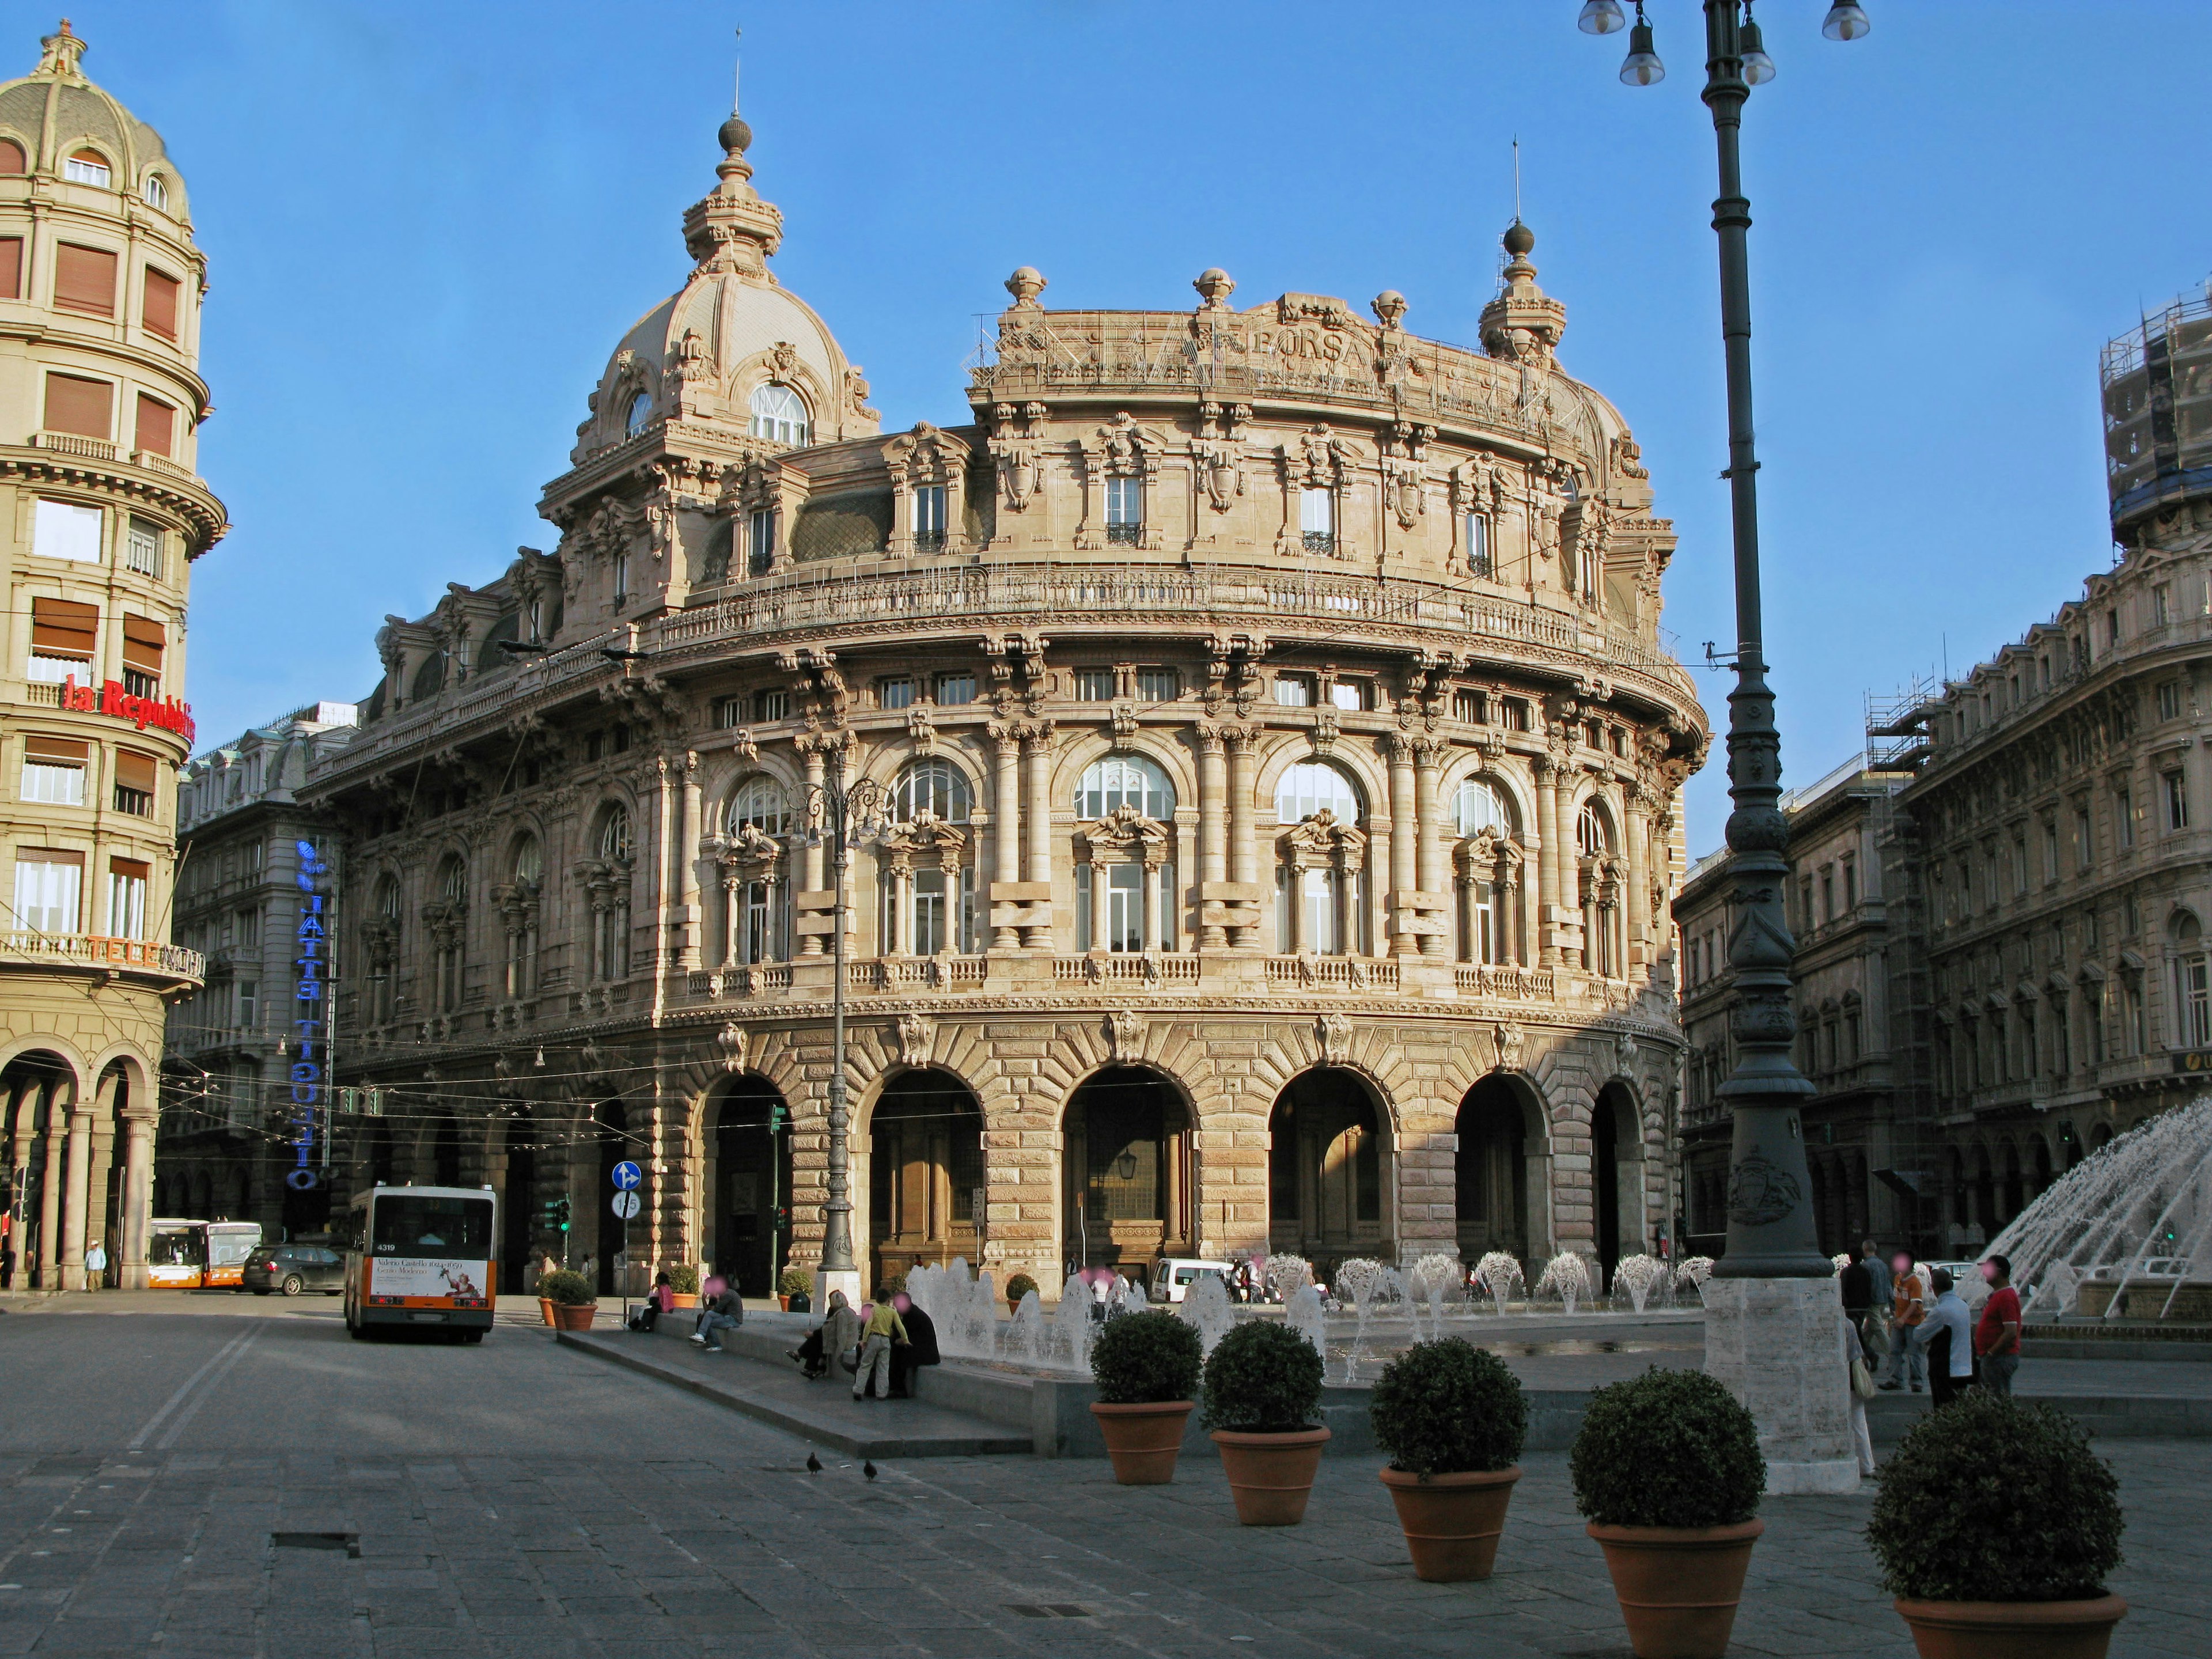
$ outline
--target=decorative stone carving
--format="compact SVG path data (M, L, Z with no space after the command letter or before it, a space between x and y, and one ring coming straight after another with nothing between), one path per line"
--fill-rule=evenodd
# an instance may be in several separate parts
M716 1047L721 1054L724 1069L732 1074L743 1072L746 1066L749 1032L734 1022L726 1023L715 1037Z
M917 1012L901 1016L895 1025L901 1063L910 1067L926 1067L932 1063L936 1027L935 1020Z
M1147 1028L1146 1021L1131 1010L1115 1010L1106 1017L1105 1034L1110 1055L1117 1063L1127 1063L1142 1058Z
M1316 1030L1322 1064L1333 1066L1345 1064L1348 1057L1353 1030L1351 1021L1342 1014L1333 1012L1320 1016L1316 1022Z
M1501 1072L1517 1072L1522 1069L1526 1037L1523 1028L1516 1022L1503 1022L1494 1028L1492 1034L1495 1050L1495 1069Z

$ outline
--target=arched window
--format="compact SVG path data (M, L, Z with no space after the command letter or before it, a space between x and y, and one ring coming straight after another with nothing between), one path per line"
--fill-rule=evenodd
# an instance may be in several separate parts
M64 161L64 176L67 180L106 188L111 185L112 174L108 161L100 153L87 147L74 153Z
M425 909L433 954L434 1007L441 1014L457 1012L463 998L464 951L468 890L467 867L458 856L449 856L439 868L436 887L440 900Z
M447 860L441 872L440 888L443 901L450 905L465 905L467 898L467 876L465 866L457 857Z
M641 390L632 397L625 414L624 425L625 437L635 437L642 433L649 423L652 410L652 398L648 392Z
M770 836L781 836L787 831L789 815L784 788L775 779L763 775L756 775L743 781L733 798L728 817L732 832L740 825L750 825Z
M21 176L27 171L26 154L22 145L12 139L0 139L0 176Z
M498 903L505 944L504 993L509 1000L532 995L536 990L543 857L542 845L536 835L525 833L515 842L510 860L508 884L493 895Z
M401 894L397 878L387 873L380 878L374 893L372 921L365 930L367 1021L374 1026L388 1023L395 1015L398 950L401 939L400 918Z
M1085 771L1076 793L1074 811L1079 820L1096 820L1124 805L1133 807L1147 817L1164 822L1171 819L1177 805L1174 787L1164 771L1154 761L1139 755L1112 755L1094 763Z
M526 834L515 845L511 866L511 879L517 884L538 884L542 880L543 865L542 845L536 836Z
M1626 871L1620 860L1613 857L1610 824L1595 800L1585 801L1576 817L1576 842L1579 866L1577 872L1583 916L1582 964L1584 970L1608 978L1623 978Z
M949 824L965 824L969 823L973 798L966 778L950 761L934 757L910 763L901 775L893 791L892 817L900 823L914 823L926 811Z
M1577 854L1581 858L1589 859L1600 857L1607 850L1608 840L1605 821L1594 803L1586 802L1578 812L1576 829Z
M804 445L809 442L810 423L806 406L797 392L789 387L766 383L754 391L750 400L751 435L789 445Z
M598 845L598 855L604 860L628 861L635 855L630 817L625 807L618 804L610 808L602 822Z
M2178 911L2168 926L2173 958L2175 1047L2191 1050L2212 1046L2212 965L2208 965L2201 925L2192 914Z
M1364 814L1358 787L1349 777L1328 762L1301 762L1287 769L1279 782L1275 797L1279 823L1297 824L1324 809L1332 811L1340 824L1357 824Z
M1455 795L1454 808L1457 833L1462 836L1471 836L1486 830L1501 836L1510 832L1510 823L1504 796L1495 785L1485 780L1471 779L1462 783Z
M166 211L169 205L169 193L165 180L157 173L149 173L144 179L142 194L147 204L156 210Z

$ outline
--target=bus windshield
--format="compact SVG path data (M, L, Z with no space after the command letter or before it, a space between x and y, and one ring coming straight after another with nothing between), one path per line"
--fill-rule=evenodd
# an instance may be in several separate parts
M149 1237L148 1258L149 1264L156 1266L198 1267L203 1265L202 1234L197 1229L186 1231L156 1230Z
M441 1256L489 1260L494 1205L489 1199L423 1196L385 1192L378 1194L374 1207L373 1243L376 1255Z

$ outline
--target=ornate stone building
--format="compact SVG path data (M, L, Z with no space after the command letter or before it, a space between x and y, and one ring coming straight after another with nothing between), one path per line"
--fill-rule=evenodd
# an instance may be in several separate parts
M193 241L185 185L158 135L82 75L83 43L64 22L30 75L0 86L0 552L8 583L5 672L0 678L0 854L10 866L0 974L0 1163L5 1163L10 1287L81 1288L88 1243L102 1243L118 1283L142 1285L165 1004L199 983L199 955L162 943L171 894L175 770L188 752L191 726L181 694L188 568L228 528L224 509L194 472L198 427L210 406L197 367L204 260Z
M834 900L817 805L827 786L881 799L851 859L849 1010L854 1243L865 1268L962 1255L1056 1286L1067 1264L1291 1249L1315 1256L1632 1252L1663 1224L1659 1128L1679 1056L1665 908L1680 866L1676 792L1709 740L1688 678L1658 643L1659 584L1674 543L1620 416L1556 361L1565 309L1540 289L1522 226L1476 352L1413 335L1395 292L1361 319L1340 299L1296 292L1243 307L1217 270L1182 311L1049 311L1038 271L1018 270L963 423L880 434L866 383L821 319L769 274L782 220L752 189L749 129L731 118L716 189L684 216L692 274L621 342L542 508L561 540L380 636L386 672L350 745L318 761L307 788L345 835L337 1006L343 1080L383 1090L381 1115L349 1120L339 1186L404 1177L489 1183L507 1195L504 1260L519 1267L548 1197L574 1197L573 1256L614 1255L605 1170L630 1156L649 1170L633 1262L705 1261L762 1291L776 1261L817 1258L825 1194Z
M283 1184L289 1157L288 1068L299 1034L293 1024L301 842L326 842L330 826L298 799L312 758L350 739L356 712L351 704L319 702L194 756L179 777L179 866L171 935L206 960L205 984L169 1010L164 1100L156 1139L155 1213L160 1216L258 1221L271 1239L322 1218L320 1202Z

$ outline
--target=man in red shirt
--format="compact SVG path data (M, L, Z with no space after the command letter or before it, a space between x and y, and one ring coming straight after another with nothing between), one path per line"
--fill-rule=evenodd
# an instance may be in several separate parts
M2018 1293L2010 1286L2010 1261L2002 1255L1991 1255L1981 1263L1981 1272L1991 1288L1975 1329L1974 1343L1979 1384L1988 1392L1999 1396L2010 1396L2013 1378L2020 1363L2022 1310Z

